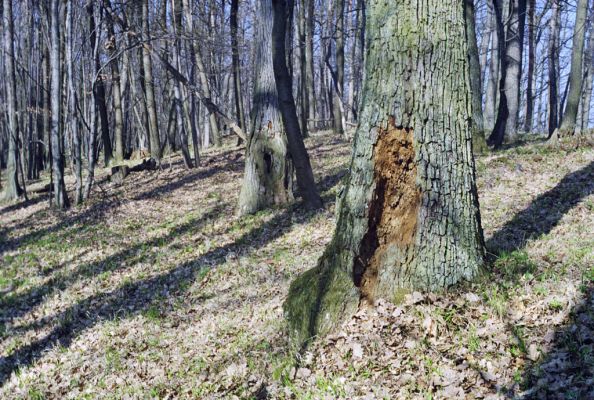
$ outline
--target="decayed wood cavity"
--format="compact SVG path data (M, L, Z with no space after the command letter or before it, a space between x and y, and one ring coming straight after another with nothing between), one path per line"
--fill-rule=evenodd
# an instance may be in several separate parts
M398 254L405 254L407 249L413 245L416 234L418 211L420 203L420 191L416 184L417 172L413 142L413 130L396 126L394 118L390 117L386 128L380 127L373 153L375 187L369 209L370 214L368 231L363 239L360 264L355 270L355 284L361 287L362 298L371 299L380 268L401 268L405 262L401 257L395 257L389 249L395 247L400 250Z

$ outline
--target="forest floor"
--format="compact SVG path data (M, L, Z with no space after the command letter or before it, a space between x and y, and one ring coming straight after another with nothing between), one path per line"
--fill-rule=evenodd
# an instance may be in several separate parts
M334 334L315 343L305 354L295 354L288 346L282 308L291 279L314 265L331 237L335 222L334 201L349 161L350 145L325 132L306 140L326 206L321 212L306 212L295 205L240 218L234 215L243 169L243 150L231 146L203 153L201 168L186 170L177 157L161 171L131 173L120 186L105 179L107 171L99 172L99 182L89 203L64 213L49 210L46 195L22 204L0 205L0 398L196 398L315 399L594 398L594 148L552 149L535 142L478 157L477 164L482 220L491 260L480 279L442 294L412 293L398 306L382 300L374 309L363 309Z

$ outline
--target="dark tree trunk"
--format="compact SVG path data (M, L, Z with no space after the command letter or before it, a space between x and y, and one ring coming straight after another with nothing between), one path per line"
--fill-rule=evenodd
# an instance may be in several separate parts
M283 123L287 137L290 154L295 168L298 188L307 208L316 209L323 205L316 186L309 158L300 131L292 89L291 80L286 63L286 53L285 44L287 24L287 9L286 0L272 0L273 9L272 52L274 75Z
M420 0L394 3L375 0L369 4L367 25L369 38L362 108L349 175L339 202L338 220L333 239L316 267L297 278L291 285L285 307L291 335L300 345L315 335L323 335L354 313L362 300L372 302L379 297L397 301L411 290L441 290L474 277L483 263L484 251L471 142L471 117L470 72L467 57L459 57L467 52L464 17L464 3L456 0Z

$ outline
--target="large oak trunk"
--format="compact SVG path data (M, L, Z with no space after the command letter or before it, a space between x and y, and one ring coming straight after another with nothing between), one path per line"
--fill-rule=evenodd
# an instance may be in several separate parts
M474 277L483 262L484 252L472 151L471 122L472 108L464 17L464 2L445 0L387 2L371 0L367 22L367 55L361 117L356 135L349 177L339 201L338 221L333 239L316 267L302 275L292 284L285 306L292 335L300 344L317 334L323 334L356 311L360 301L381 298L397 301L409 290L440 290Z

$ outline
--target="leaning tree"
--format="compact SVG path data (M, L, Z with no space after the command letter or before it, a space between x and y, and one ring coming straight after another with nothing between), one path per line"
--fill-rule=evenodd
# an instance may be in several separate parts
M471 132L472 101L463 2L455 0L405 0L394 2L371 0L368 4L366 73L360 122L356 134L349 175L339 201L338 221L334 236L315 268L299 276L291 285L285 307L291 335L302 344L314 335L323 335L355 312L361 301L372 302L379 297L397 301L410 290L442 290L461 281L473 278L483 263L484 247L476 185Z

